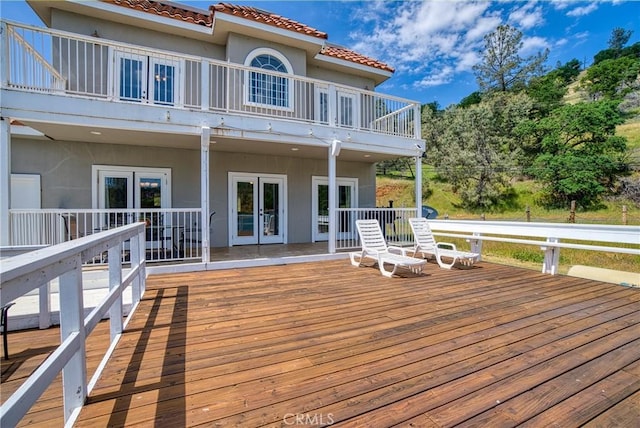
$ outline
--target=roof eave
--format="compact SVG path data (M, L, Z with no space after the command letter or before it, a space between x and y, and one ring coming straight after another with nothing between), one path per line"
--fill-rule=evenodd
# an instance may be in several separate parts
M314 58L314 59L339 68L346 68L363 73L374 80L376 86L382 83L393 76L393 72L370 66L334 57L319 53Z
M253 31L261 33L260 38L277 42L283 39L293 40L300 43L317 47L318 49L322 47L327 40L314 36L303 34L299 32L281 28L247 19L243 17L235 16L226 13L216 12L213 18L213 29L214 39L219 31L228 32L229 28L224 28L224 23L234 27L239 27L233 32L239 32L251 36ZM241 32L241 28L249 31L247 32ZM273 37L264 36L265 33Z

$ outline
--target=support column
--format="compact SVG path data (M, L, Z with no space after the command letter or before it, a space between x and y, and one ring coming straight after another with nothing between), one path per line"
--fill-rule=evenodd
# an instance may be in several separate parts
M328 196L329 224L328 231L329 235L328 246L328 250L330 254L336 253L337 223L339 219L336 213L337 191L336 166L336 160L340 152L341 146L341 141L334 139L329 147L328 154Z
M11 180L11 150L10 119L7 117L0 117L0 246L8 246L10 243L9 235L10 231L10 221L9 217Z
M415 176L415 196L417 211L417 217L422 217L422 159L421 154L417 154L419 155L415 157L415 164L416 162L415 169L416 169Z
M201 135L201 208L202 212L201 227L202 253L202 262L206 263L210 262L209 221L210 204L209 203L210 188L209 165L210 127L203 127Z

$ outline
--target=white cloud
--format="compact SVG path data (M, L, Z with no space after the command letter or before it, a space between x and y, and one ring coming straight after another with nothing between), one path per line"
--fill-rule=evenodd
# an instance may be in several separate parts
M449 66L445 66L436 72L429 74L425 76L420 80L415 82L414 85L418 87L429 88L427 87L437 86L449 83L453 80L454 72L453 68Z
M567 16L576 17L587 15L595 11L598 7L597 3L593 2L585 6L576 7L568 12L567 11Z
M521 7L512 10L508 17L508 21L523 30L529 29L544 24L544 19L541 6L537 5L535 1L531 1L526 3Z
M522 43L522 47L520 53L524 55L534 54L540 51L550 47L549 43L545 38L534 36L536 37L527 37L523 38Z
M412 2L379 2L375 4L375 14L369 4L365 6L366 12L362 13L364 25L350 35L355 44L350 47L359 52L385 61L396 67L397 73L406 73L427 76L416 84L421 87L433 86L450 82L456 72L467 71L480 60L477 51L482 47L484 35L494 30L502 22L499 11L488 1L432 1Z

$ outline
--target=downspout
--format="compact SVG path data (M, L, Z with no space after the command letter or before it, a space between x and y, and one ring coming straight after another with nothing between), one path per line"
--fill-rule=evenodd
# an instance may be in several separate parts
M201 140L201 226L202 263L206 263L210 262L210 253L209 230L210 226L209 207L209 195L210 189L209 182L209 157L210 135L210 127L202 127Z

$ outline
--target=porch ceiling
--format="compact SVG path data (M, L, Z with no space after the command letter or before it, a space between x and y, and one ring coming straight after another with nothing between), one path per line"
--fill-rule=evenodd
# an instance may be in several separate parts
M196 135L122 129L88 126L73 126L68 124L48 123L21 120L20 123L26 126L14 125L11 132L15 135L26 135L33 137L33 129L42 134L42 138L60 141L115 144L156 147L167 147L200 150L200 137ZM255 139L221 137L217 135L212 135L210 151L215 152L240 153L302 158L327 159L328 153L328 147L321 145L313 145L302 141L298 144L287 142L278 142ZM338 160L343 161L372 163L397 157L385 154L346 149L342 148ZM31 127L31 132L26 132Z

